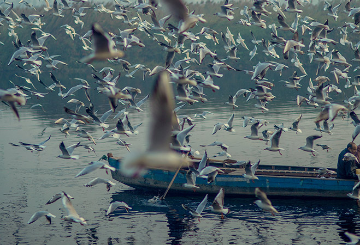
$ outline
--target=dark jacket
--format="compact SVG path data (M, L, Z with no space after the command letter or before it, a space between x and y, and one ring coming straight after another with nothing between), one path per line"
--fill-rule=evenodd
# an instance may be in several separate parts
M353 172L353 167L356 163L353 161L345 161L341 160L343 159L345 154L350 152L346 147L339 155L338 159L337 170L337 178L342 179L358 179L357 175L356 174L354 170Z

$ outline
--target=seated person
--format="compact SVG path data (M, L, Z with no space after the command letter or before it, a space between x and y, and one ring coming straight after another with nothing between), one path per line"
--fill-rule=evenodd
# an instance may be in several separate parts
M357 175L356 174L356 170L357 166L355 161L354 160L350 161L344 161L343 159L345 154L347 153L351 153L355 155L356 157L357 151L357 147L355 143L354 142L350 142L344 150L339 154L337 168L337 178L342 179L358 179Z

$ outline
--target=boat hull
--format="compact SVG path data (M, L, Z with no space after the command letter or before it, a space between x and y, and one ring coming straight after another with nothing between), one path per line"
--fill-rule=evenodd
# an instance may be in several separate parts
M185 192L195 194L212 193L216 194L220 188L224 188L226 195L246 195L253 196L257 186L266 192L268 196L297 197L326 198L348 198L346 193L350 193L356 181L331 178L307 177L281 176L277 176L257 175L259 179L254 181L245 178L241 175L234 175L228 174L218 175L213 183L208 184L207 179L197 178L196 185L200 188L190 188L184 187L186 180L185 171L181 170L177 175L169 191L171 193ZM117 170L112 172L112 178L134 188L141 188L152 189L155 191L164 191L169 185L175 174L175 172L160 170L149 170L144 176L136 178L130 178L124 176ZM118 169L120 162L115 160L109 159L109 164Z

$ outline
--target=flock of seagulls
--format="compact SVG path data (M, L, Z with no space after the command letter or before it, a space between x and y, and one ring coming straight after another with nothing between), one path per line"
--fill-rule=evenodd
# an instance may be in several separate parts
M227 0L213 16L192 11L181 0L143 1L115 0L114 10L107 9L103 4L88 6L87 1L78 2L62 0L59 4L54 0L52 6L46 1L46 5L39 13L26 16L7 2L1 3L0 24L6 26L15 50L9 59L8 66L18 70L11 88L0 88L0 99L13 110L17 119L21 118L17 105L24 106L30 98L41 98L53 95L58 96L64 101L64 113L68 118L57 119L56 124L64 124L59 131L69 138L74 130L77 136L89 140L91 145L83 145L79 142L67 147L61 141L59 148L62 154L58 158L78 160L80 156L72 154L80 145L93 152L97 142L82 126L86 124L101 127L105 134L98 141L108 137L114 137L119 145L126 147L129 153L123 157L120 172L126 176L135 177L143 175L148 169L157 168L174 171L182 167L188 167L186 187L196 189L196 177L204 177L211 184L218 174L224 173L220 168L206 166L207 152L196 170L188 158L170 150L175 149L195 154L189 145L189 132L197 129L191 117L178 115L184 104L205 103L211 98L204 93L220 91L220 86L215 84L227 72L241 73L241 78L250 81L246 87L237 89L223 101L233 110L238 110L237 102L249 103L255 100L254 107L265 113L272 109L267 105L277 98L272 92L276 85L266 77L269 72L282 76L284 68L291 70L293 75L281 83L288 90L297 92L302 86L301 82L308 79L307 93L294 96L297 106L311 106L319 113L314 122L316 126L315 131L331 134L335 118L350 116L355 127L352 137L353 142L360 132L360 122L355 113L360 101L360 94L357 89L360 78L356 73L360 68L359 42L357 36L360 32L360 7L353 6L354 2L348 0L335 6L325 1L323 11L330 19L320 23L316 16L305 16L302 9L309 1L288 0L285 5L275 0L258 0L244 4ZM70 38L79 37L83 49L89 53L79 61L87 69L92 71L92 78L98 92L108 99L109 109L102 116L98 116L89 92L94 86L82 77L74 78L80 83L65 92L67 84L62 84L54 71L68 69L71 64L55 59L59 55L49 55L58 52L45 46L45 42L50 37L56 39L51 33L44 32L42 18L52 10L52 18L63 18L69 14L75 17L74 23L84 27L83 17L91 11L105 13L127 25L128 29L110 30L96 22L92 23L89 31L81 36L69 23L61 27ZM265 119L243 116L243 127L251 126L251 134L244 139L271 142L264 150L281 153L280 140L282 134L291 131L301 134L301 114L288 129L282 124L264 130L259 134L260 128L270 123ZM134 111L142 113L141 105L150 100L151 116L147 149L140 153L130 152L130 145L119 137L131 137L140 125L132 126L130 116ZM140 63L133 65L125 59L129 49L149 50L137 35L141 32L154 45L160 45L164 50L164 61L156 61L157 65L152 68ZM120 66L129 78L137 78L137 72L142 72L140 79L145 80L147 76L155 76L155 81L152 91L139 100L142 91L129 85L120 89L121 72L116 73L114 67ZM63 220L86 225L86 220L77 213L72 203L72 197L63 191L53 197L47 204L60 199L68 213ZM236 39L229 28L216 31L207 25L206 18L214 18L234 24L243 25L242 36L239 31ZM255 202L260 208L273 214L278 213L264 192L257 187L254 194L260 199ZM230 211L224 207L224 190L220 189L211 206L212 211L225 215ZM79 177L99 169L116 170L100 160L92 162L74 177ZM234 133L235 113L231 113L227 123L218 122L214 126L213 135L222 129ZM256 164L244 160L245 172L244 177L256 182L256 170L260 163L260 159ZM321 139L321 135L310 134L306 139L306 144L298 149L315 154L314 140ZM342 89L354 91L352 96L343 102L335 103L330 99L330 93L344 93ZM50 138L38 144L19 143L12 146L23 146L30 151L43 151ZM183 205L195 217L200 218L209 198L207 194L195 210ZM29 219L29 225L44 216L50 222L56 216L46 211L38 211ZM88 187L104 183L108 191L116 184L107 179L95 178L84 186ZM252 60L258 58L261 48L267 60L260 60L253 68L244 64L239 67L238 60ZM227 145L221 142L215 142L204 146L218 146L223 150L216 155L230 158ZM20 26L31 31L30 41L25 44L20 40L27 38L16 34ZM106 215L120 207L128 211L132 208L123 202L113 202L108 209ZM260 28L270 35L266 39L256 40L252 28ZM353 53L353 57L345 57L336 49L339 44L347 47ZM303 62L316 63L317 68L315 74L308 74ZM249 50L250 45L254 46L247 57L237 55L238 49ZM96 61L108 65L98 72L91 63ZM105 131L113 122L107 119L117 112L114 129ZM227 53L223 58L212 48L217 45ZM53 83L47 86L40 78L48 74ZM206 120L210 110L194 116ZM83 90L88 101L81 101L77 96ZM328 152L331 148L325 144L315 144ZM350 197L359 197L355 193L360 188L356 185ZM41 84L48 92L44 93L35 88ZM276 23L265 23L270 16L276 19ZM252 38L243 38L245 30L251 33ZM175 100L183 104L175 109ZM164 13L168 14L159 20L157 16ZM191 32L197 28L201 28L200 33ZM346 22L338 22L340 15ZM71 98L65 105L65 98ZM237 4L244 6L240 10Z

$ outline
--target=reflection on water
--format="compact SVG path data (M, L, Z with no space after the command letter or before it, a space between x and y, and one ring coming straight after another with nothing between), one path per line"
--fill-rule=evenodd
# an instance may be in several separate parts
M98 156L81 147L74 150L74 154L81 156L77 161L55 158L60 154L59 145L62 140L67 146L78 142L89 143L85 139L79 138L73 128L67 138L58 129L62 126L54 124L55 120L66 116L61 108L52 114L21 108L20 112L22 120L18 122L10 110L0 111L0 128L2 135L0 142L1 171L0 176L1 211L0 222L1 244L74 244L150 244L240 244L244 243L281 244L336 244L347 241L343 232L359 233L359 208L354 200L322 200L276 199L272 200L274 206L279 211L279 215L273 216L260 210L253 204L254 198L225 198L225 205L232 211L224 219L206 209L200 222L182 208L181 203L195 208L203 197L169 195L161 205L152 205L147 202L155 193L136 192L118 182L108 194L104 186L84 187L83 185L96 177L111 179L111 176L100 170L88 175L74 178L89 162L98 160L101 155L111 152L116 156L124 156L128 150L119 146L113 138L98 140L104 133L101 128L93 125L84 126L94 137L97 143L94 147ZM324 134L315 143L328 144L332 149L328 152L317 149L316 157L297 148L305 144L305 138L312 134L319 134L314 128L313 120L320 109L315 110L309 107L294 108L294 104L278 104L274 101L269 112L263 113L247 103L239 99L239 108L234 111L221 101L210 101L206 104L197 104L180 109L179 114L192 116L205 110L213 112L204 119L194 118L195 126L191 133L190 143L194 149L199 150L202 156L205 149L199 145L220 141L228 145L231 158L238 160L261 160L261 164L275 164L300 166L335 167L338 154L350 140L353 127L348 119L336 119L332 135ZM304 133L284 132L280 140L280 146L284 148L283 155L262 150L266 147L264 142L244 139L250 132L250 127L243 128L241 116L251 116L268 120L269 124L260 130L273 129L273 125L283 123L287 128L300 114L304 114L299 126ZM85 218L89 225L70 224L61 220L61 216L68 215L60 202L49 205L44 205L54 194L64 190L75 198L73 204L79 215ZM130 149L135 152L146 147L148 116L148 105L145 104L143 113L131 112L129 117L133 124L144 123L138 128L139 134L124 138L131 145ZM21 142L38 143L52 135L43 152L30 152L21 147L10 146L9 142L16 143ZM40 210L46 210L57 216L49 226L44 220L39 220L30 225L26 224L31 215ZM235 132L230 133L222 130L211 136L213 125L218 122L226 122L232 113L235 113L234 126ZM107 217L106 211L112 201L124 201L133 208L129 213L119 209ZM215 147L206 147L210 157L220 151ZM116 119L109 118L110 129L116 126ZM45 111L51 111L51 105L44 102ZM108 107L98 107L99 112L107 111ZM209 196L209 205L215 196Z

